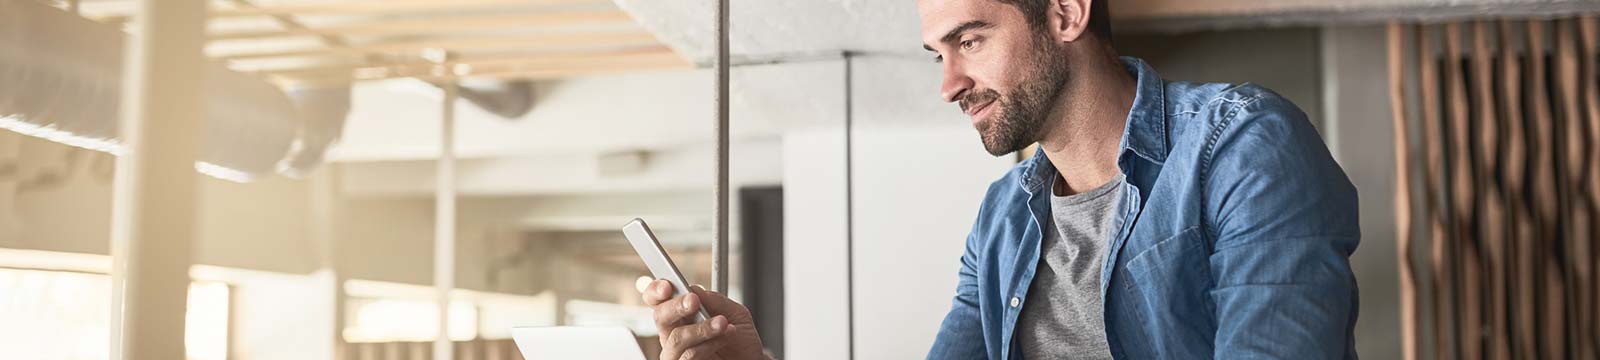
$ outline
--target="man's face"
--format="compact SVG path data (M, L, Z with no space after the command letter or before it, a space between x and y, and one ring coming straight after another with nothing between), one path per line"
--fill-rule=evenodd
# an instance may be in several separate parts
M1057 43L1044 30L1030 25L1017 7L994 0L918 0L922 35L926 49L936 54L943 67L942 98L948 102L956 102L971 119L988 153L998 156L1019 150L1041 138L1047 116L1069 77Z

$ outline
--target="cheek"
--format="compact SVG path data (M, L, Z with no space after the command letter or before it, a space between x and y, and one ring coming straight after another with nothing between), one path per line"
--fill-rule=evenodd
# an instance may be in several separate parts
M1026 82L1026 77L1032 72L1028 70L1039 65L1030 61L1026 47L1007 44L993 43L980 57L971 61L969 70L977 87L996 90L1003 94L1010 93L1006 90L1014 89L1018 84Z

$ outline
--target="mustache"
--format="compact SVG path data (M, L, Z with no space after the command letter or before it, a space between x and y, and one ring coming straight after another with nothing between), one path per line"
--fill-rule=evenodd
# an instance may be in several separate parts
M959 106L963 112L967 112L972 106L986 104L999 98L999 93L993 90L984 89L971 92L971 93L959 100Z

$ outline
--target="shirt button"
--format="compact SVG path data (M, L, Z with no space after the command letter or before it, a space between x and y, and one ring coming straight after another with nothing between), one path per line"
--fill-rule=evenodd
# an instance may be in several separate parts
M1014 308L1018 307L1020 304L1020 299L1017 297L1012 297L1010 301L1010 306Z

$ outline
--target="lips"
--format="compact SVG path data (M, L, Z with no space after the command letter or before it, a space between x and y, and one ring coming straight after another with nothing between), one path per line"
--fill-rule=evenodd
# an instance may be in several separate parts
M987 112L1000 98L997 92L990 90L976 90L971 93L960 100L961 110L970 117L972 117L974 123L978 122Z
M979 116L986 114L986 110L990 108L995 103L994 99L986 102L965 108L964 111L975 123L983 119Z
M964 109L965 113L970 116L977 114L987 107L993 103L993 99L989 101L974 105L970 105Z

